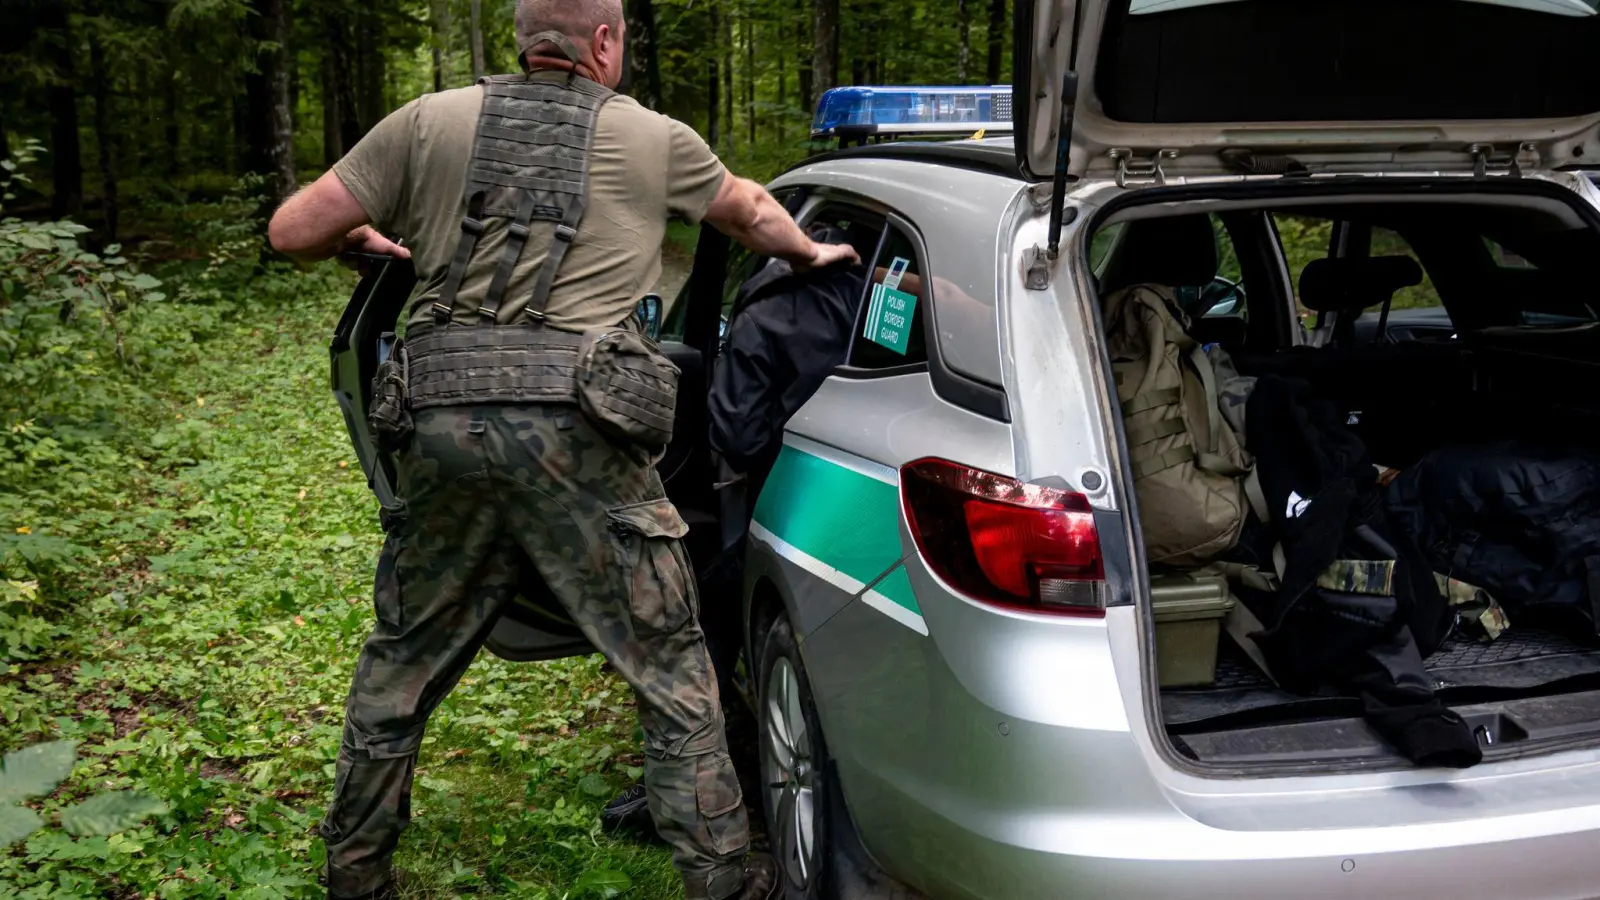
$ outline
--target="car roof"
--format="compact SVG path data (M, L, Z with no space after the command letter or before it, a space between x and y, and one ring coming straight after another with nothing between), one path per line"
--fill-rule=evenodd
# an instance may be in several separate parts
M960 167L1021 180L1011 136L1002 137L937 141L898 140L843 148L810 156L790 167L790 172L823 162L852 159L889 159Z

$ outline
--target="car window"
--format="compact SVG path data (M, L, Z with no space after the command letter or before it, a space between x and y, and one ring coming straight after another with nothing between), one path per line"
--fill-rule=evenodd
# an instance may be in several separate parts
M1202 318L1230 317L1248 319L1248 290L1244 288L1242 268L1236 246L1220 216L1212 214L1209 218L1217 238L1219 263L1216 281L1205 289L1205 299L1216 302L1203 304L1205 311L1200 314ZM1229 286L1239 286L1239 290L1232 290Z
M1559 285L1589 282L1587 260L1592 258L1589 252L1560 251L1552 255L1547 248L1539 257L1554 270L1550 271L1485 235L1482 239L1494 265L1497 299L1516 305L1521 323L1528 325L1560 325L1592 322L1600 318L1600 307L1584 292L1564 289ZM1579 262L1565 264L1564 253Z
M1375 257L1382 256L1408 256L1417 262L1423 273L1423 279L1419 285L1403 288L1395 293L1391 306L1392 310L1438 308L1443 304L1423 262L1400 234L1385 228L1375 226L1372 230L1370 255ZM1367 314L1378 315L1380 311L1373 309Z
M1119 222L1100 229L1092 238L1089 258L1091 271L1097 278L1101 276L1108 260L1112 249L1116 244L1117 239L1122 233L1126 226L1126 222Z
M1538 267L1526 259L1507 249L1503 245L1486 236L1482 239L1496 266L1502 269L1521 270L1534 270Z
M928 295L924 267L909 236L895 225L889 225L881 250L874 259L867 299L860 309L849 359L849 366L868 369L885 369L925 363L928 359L923 327Z
M1300 280L1305 267L1314 260L1329 257L1332 245L1333 223L1329 219L1292 214L1273 213L1271 217L1281 244L1294 291L1297 312L1302 320L1313 315L1300 301Z

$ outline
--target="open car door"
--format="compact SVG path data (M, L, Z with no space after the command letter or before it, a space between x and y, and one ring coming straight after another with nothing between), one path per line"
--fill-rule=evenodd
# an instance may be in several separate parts
M691 528L686 544L692 560L706 560L720 548L720 527L709 444L707 401L709 367L717 345L722 280L728 248L728 239L706 225L699 242L693 272L677 303L686 304L683 342L661 342L662 351L682 370L673 439L657 465L669 496ZM380 450L368 424L372 383L417 283L411 261L374 257L372 270L360 281L338 323L330 346L332 386L358 459L369 484L384 509L395 509L401 504L394 460ZM485 645L498 656L511 661L538 661L592 653L596 649L573 623L539 579L532 576L498 622Z

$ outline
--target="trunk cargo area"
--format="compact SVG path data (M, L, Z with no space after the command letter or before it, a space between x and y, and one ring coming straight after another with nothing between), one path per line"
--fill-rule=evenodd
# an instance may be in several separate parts
M1446 206L1425 200L1374 197L1264 209L1285 229L1286 216L1317 217L1389 235L1392 245L1415 254L1445 306L1410 305L1394 311L1371 309L1356 321L1366 323L1325 346L1273 346L1275 324L1261 320L1268 302L1251 290L1246 317L1197 318L1189 334L1202 345L1222 345L1242 376L1277 376L1307 383L1318 399L1332 402L1377 466L1407 472L1442 448L1470 448L1471 459L1485 459L1478 450L1513 440L1587 459L1600 452L1600 293L1584 260L1600 247L1588 207L1577 217L1577 196L1513 200L1505 194ZM1333 687L1297 694L1277 687L1220 624L1228 602L1198 604L1180 589L1165 612L1157 587L1175 573L1152 570L1154 640L1149 643L1159 684L1159 719L1177 756L1222 772L1335 771L1411 767L1411 763L1366 722L1362 697ZM1434 696L1465 719L1488 761L1600 743L1600 643L1584 605L1525 603L1498 596L1510 626L1492 642L1457 630L1423 660ZM1211 216L1244 259L1251 210ZM1516 244L1523 265L1483 267L1479 250ZM1216 627L1214 677L1203 671L1211 663L1208 626ZM1138 280L1119 273L1114 252L1105 281ZM1434 561L1434 574L1470 580ZM1255 275L1246 262L1244 284ZM1372 255L1400 253L1388 246Z

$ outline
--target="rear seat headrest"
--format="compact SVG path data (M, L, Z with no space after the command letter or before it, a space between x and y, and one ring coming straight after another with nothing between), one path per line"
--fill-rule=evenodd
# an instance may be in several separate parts
M1317 312L1360 311L1383 304L1400 288L1421 284L1423 271L1417 262L1408 255L1364 258L1327 258L1314 260L1305 267L1300 280L1300 301L1306 308Z
M1217 274L1220 264L1217 235L1207 214L1193 214L1181 216L1136 220L1126 223L1127 232L1115 250L1115 256L1105 275L1101 290L1107 293L1136 284L1156 284L1171 287L1204 287L1210 284Z

